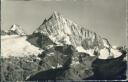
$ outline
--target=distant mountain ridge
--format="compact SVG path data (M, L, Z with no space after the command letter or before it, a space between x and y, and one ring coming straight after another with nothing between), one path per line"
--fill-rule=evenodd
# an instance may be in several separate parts
M23 29L20 25L16 24L14 24L6 31L2 30L1 33L1 35L26 35L25 31Z

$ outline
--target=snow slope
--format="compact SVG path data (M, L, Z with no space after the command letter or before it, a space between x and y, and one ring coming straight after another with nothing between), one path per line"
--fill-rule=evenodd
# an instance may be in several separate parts
M1 36L1 56L7 58L11 56L18 57L20 57L32 55L37 55L43 51L44 50L41 50L38 48L32 45L26 40L28 38L25 36L21 36L23 37L16 35L8 35L4 36Z
M108 59L111 55L111 57L116 58L120 57L122 54L119 50L111 48L109 53L109 50L106 48L100 50L100 54L98 58L101 59Z

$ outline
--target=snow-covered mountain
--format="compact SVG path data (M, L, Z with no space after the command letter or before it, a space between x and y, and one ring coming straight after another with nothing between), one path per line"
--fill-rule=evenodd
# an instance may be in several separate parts
M48 47L48 45L53 45L55 45L53 44L60 45L66 45L64 44L72 45L76 48L78 52L82 52L87 53L91 56L94 56L94 51L96 50L100 51L100 49L106 48L110 49L112 48L110 43L109 42L106 38L102 38L101 36L94 32L89 30L84 27L78 25L72 21L68 19L63 17L60 13L54 12L49 18L44 20L43 22L33 33L28 39L29 42L34 45L39 46L42 48L46 47L46 43ZM105 56L108 58L108 56L111 56L109 55ZM108 50L107 52L109 53ZM47 36L47 40L46 38Z
M2 34L1 39L1 56L5 58L9 58L11 56L18 57L22 57L32 55L37 55L42 52L41 51L38 47L36 47L27 41L27 36L25 32L21 26L16 24L15 24L13 25L6 31L1 31L1 36Z
M20 25L16 24L13 24L7 31L1 30L1 35L18 35L23 36L21 35L26 35L25 31L23 29Z
M26 35L25 31L24 31L20 25L16 24L12 25L8 31L9 36L10 35L13 34L22 35Z
M102 38L101 36L94 32L89 30L84 27L78 25L72 21L68 19L63 17L60 13L54 12L49 18L44 20L42 24L30 35L26 35L23 29L20 25L15 24L11 26L7 32L3 31L0 33L7 36L2 36L2 38L4 38L8 36L9 39L3 39L2 40L2 44L3 46L5 42L6 44L6 40L9 42L12 40L16 41L21 42L22 44L23 39L22 41L23 37L22 37L24 34L24 42L27 43L32 44L32 46L39 48L43 50L46 50L50 48L50 47L59 46L70 45L74 46L77 51L80 52L86 53L90 55L91 56L95 56L94 52L97 51L100 53L107 53L102 56L99 56L99 58L103 59L107 59L109 56L118 57L117 55L113 55L113 53L117 53L121 54L122 53L117 50L112 48L111 44L109 42L106 38ZM17 42L15 43L11 43L11 45L16 45ZM15 35L19 37L20 38L17 38L14 37ZM18 52L18 50L13 50L16 51ZM19 39L20 39L22 40L20 41ZM7 48L2 48L5 49Z
M100 48L104 46L104 43L101 36L100 36L94 32L93 32L89 30L85 28L87 27L83 27L78 25L70 20L63 17L63 16L56 12L54 12L49 18L44 20L44 21L40 26L34 33L38 33L38 32L43 34L44 35L48 36L53 42L59 45L67 44L72 45L76 47L80 47L79 46L84 48L85 49L91 49L96 47Z
M11 26L7 32L5 31L1 31L1 56L6 59L4 63L9 65L5 67L3 63L2 65L3 69L7 69L7 72L10 77L10 79L17 81L17 80L14 75L13 79L12 76L14 74L19 74L19 70L21 71L22 69L24 75L23 80L25 80L28 76L29 80L40 78L42 79L50 78L63 79L70 80L68 79L75 80L81 80L89 77L93 75L94 72L93 68L99 68L96 66L92 67L93 60L94 61L98 59L100 60L93 65L97 65L101 64L102 66L98 69L103 70L102 67L103 65L104 69L109 70L104 66L108 66L108 64L113 65L113 66L110 66L112 69L113 70L121 71L119 70L125 68L124 61L122 61L125 53L122 52L123 49L118 49L118 47L113 47L106 38L105 38L94 32L89 30L84 27L78 25L72 21L66 18L65 18L60 14L56 12L54 12L49 18L44 20L43 22L32 34L28 35L23 30L20 25L15 24ZM6 76L6 71L3 71L2 74L5 74L4 80L8 79ZM8 70L8 67L13 69L13 71ZM11 65L15 66L16 68L11 68ZM41 72L41 77L37 72ZM10 60L11 56L15 57ZM36 72L37 76L33 76ZM51 76L52 77L47 77L45 78L45 76ZM113 74L117 75L114 71ZM39 58L41 60L35 60ZM111 67L114 67L115 64L115 68L114 69ZM15 62L16 66L13 64ZM50 71L50 75L49 75L49 71ZM9 61L9 63L7 62L6 61ZM97 72L100 73L101 71ZM18 75L17 78L19 78Z

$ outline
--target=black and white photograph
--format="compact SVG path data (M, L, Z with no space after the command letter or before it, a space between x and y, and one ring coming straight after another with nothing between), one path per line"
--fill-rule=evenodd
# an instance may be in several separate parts
M0 78L1 82L75 82L89 82L110 81L108 82L115 81L128 81L128 72L127 68L128 58L127 60L128 52L128 5L128 0L1 0L1 30L0 35L1 40L0 71Z

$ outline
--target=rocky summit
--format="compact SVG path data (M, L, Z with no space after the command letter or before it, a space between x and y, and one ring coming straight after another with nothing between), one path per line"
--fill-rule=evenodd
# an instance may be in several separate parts
M15 34L22 35L26 35L25 31L24 31L20 25L15 24L13 25L12 25L10 29L8 31L9 34Z
M99 48L104 47L104 42L102 37L94 32L93 32L89 30L85 28L87 27L84 27L80 26L68 19L63 17L62 15L56 12L54 12L49 18L44 20L42 24L41 24L39 28L35 29L37 30L33 32L36 33L40 33L47 36L55 43L59 45L67 44L72 45L76 47L80 47L79 46L84 48L85 49L93 49L97 47ZM108 39L103 39L106 40Z
M2 51L1 60L2 64L0 66L2 70L1 73L0 79L3 81L26 81L24 80L31 81L53 80L125 80L126 78L126 61L127 63L126 57L128 50L126 47L113 47L109 42L107 39L92 31L91 31L85 27L83 27L66 18L59 13L58 12L54 12L49 18L45 19L41 25L31 34L27 35L21 27L21 26L16 24L12 25L10 29L7 31L1 31L1 53Z
M2 30L1 33L1 35L22 35L20 36L25 35L26 35L25 31L23 29L20 25L16 24L14 24L6 31Z

